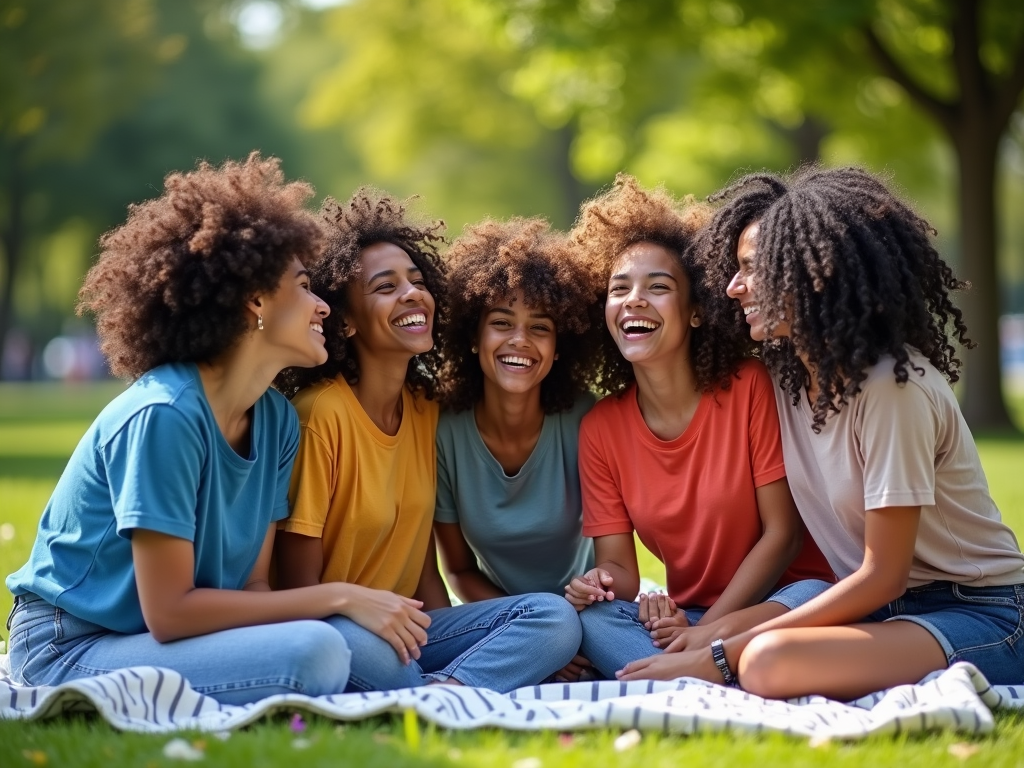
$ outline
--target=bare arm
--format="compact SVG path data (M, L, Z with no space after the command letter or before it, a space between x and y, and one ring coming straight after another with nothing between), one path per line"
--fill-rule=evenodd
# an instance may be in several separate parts
M275 551L277 558L277 579L280 589L291 589L319 584L323 570L323 550L322 539L292 532L280 531L276 538Z
M865 552L862 564L856 571L804 605L762 623L725 641L724 647L730 666L742 680L743 668L742 653L754 637L771 630L788 628L842 626L857 622L898 597L905 591L913 556L921 510L920 506L892 507L867 511L865 517ZM680 676L695 676L703 679L720 680L708 648L642 659L627 665L619 679L667 679ZM675 642L665 650L673 651Z
M451 602L446 587L438 569L437 558L437 551L434 536L431 535L426 556L418 585L413 598L422 602L424 611L428 611L444 607L451 607Z
M276 532L276 523L270 524L255 565L243 589L247 591L258 592L271 592L269 581L270 562L272 557Z
M343 611L352 601L346 585L327 585L286 592L266 592L260 585L266 582L267 546L273 540L271 532L267 534L257 565L261 572L251 577L244 590L198 588L194 587L194 545L190 541L143 529L135 529L132 535L132 552L141 607L148 628L159 643L231 628L292 620L321 618Z
M439 545L442 563L449 582L453 590L463 602L467 603L505 596L507 594L492 583L479 569L476 557L463 536L460 525L456 523L444 523L436 522L433 527Z
M640 579L635 542L632 533L604 535L595 539L595 567L583 575L575 578L565 588L566 597L579 611L596 601L620 599L628 602L634 600L639 591Z
M748 553L718 600L711 606L698 623L704 625L713 622L734 611L754 605L765 597L800 551L802 544L803 528L787 482L785 478L757 488L755 494L763 530L761 538Z

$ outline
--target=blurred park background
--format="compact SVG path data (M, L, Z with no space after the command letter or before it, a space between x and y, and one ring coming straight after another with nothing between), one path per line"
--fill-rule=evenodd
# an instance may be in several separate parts
M581 203L624 170L680 194L707 195L747 170L791 170L806 162L864 165L887 175L936 227L941 251L975 287L961 299L977 349L965 352L964 410L976 430L1009 430L1024 389L1024 4L1016 0L0 0L0 378L5 380L92 379L106 376L88 320L74 317L75 296L102 232L124 220L128 204L159 194L166 173L259 151L281 157L287 175L309 179L321 196L347 197L358 184L371 183L401 195L420 195L423 213L446 220L451 234L483 216L546 215L559 227L569 227Z

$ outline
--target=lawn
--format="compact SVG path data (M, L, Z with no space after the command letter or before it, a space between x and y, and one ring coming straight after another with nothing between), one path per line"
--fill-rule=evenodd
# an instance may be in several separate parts
M514 768L587 767L605 764L651 768L687 765L712 767L757 764L761 767L920 766L939 768L967 763L978 768L1022 768L1024 761L1024 713L997 713L995 733L965 743L964 737L947 734L877 738L853 744L828 744L816 747L786 737L713 734L685 737L646 734L639 745L626 753L615 753L612 742L619 733L605 730L565 736L555 733L525 734L496 731L446 732L423 726L417 746L409 742L401 721L379 718L351 726L313 718L304 733L294 734L287 719L273 719L232 735L226 740L194 734L187 737L205 749L205 763L243 767L274 766L297 760L308 766L345 764L395 766L510 766ZM119 389L117 384L0 386L0 576L22 566L33 541L37 519L72 449L92 418ZM78 717L37 724L0 722L0 768L129 765L155 768L175 763L161 753L169 738L118 733L97 718ZM978 440L993 494L1010 526L1024 539L1024 440L993 437ZM664 571L652 555L640 553L643 575L663 583ZM12 600L5 589L0 589L0 616L6 616ZM1014 402L1019 424L1024 428L1024 396Z

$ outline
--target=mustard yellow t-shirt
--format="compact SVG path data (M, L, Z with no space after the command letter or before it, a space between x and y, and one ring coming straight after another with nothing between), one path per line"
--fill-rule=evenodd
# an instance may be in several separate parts
M291 516L280 526L286 531L322 538L325 561L321 582L344 582L391 591L409 598L415 593L427 552L436 496L436 461L435 434L438 417L438 405L403 389L403 418L396 436L384 434L363 410L349 384L341 377L302 390L292 399L300 420L299 446L290 485Z

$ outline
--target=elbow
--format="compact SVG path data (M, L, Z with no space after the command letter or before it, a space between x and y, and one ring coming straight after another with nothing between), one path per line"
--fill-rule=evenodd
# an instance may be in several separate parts
M163 644L179 639L183 636L179 631L174 631L172 622L160 621L152 621L147 619L146 624L150 634L158 643Z

